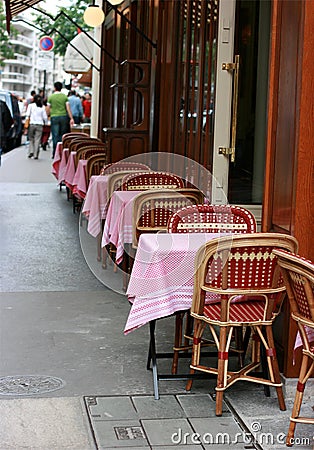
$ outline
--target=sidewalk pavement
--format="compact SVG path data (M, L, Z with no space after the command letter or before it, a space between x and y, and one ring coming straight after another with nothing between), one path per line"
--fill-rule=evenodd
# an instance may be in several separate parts
M113 291L106 287L106 276L118 284L120 273L114 274L109 267L104 275L97 274L93 249L82 249L80 235L79 215L73 213L64 191L60 191L51 173L51 151L41 152L38 160L27 159L26 150L24 146L3 155L0 173L1 203L0 243L1 253L0 298L1 351L0 368L0 450L19 449L50 450L75 449L79 450L124 448L164 450L169 449L285 449L284 436L288 428L294 388L289 388L286 413L279 410L275 393L271 391L271 398L265 397L262 386L240 382L226 392L223 417L216 417L214 411L215 380L195 380L191 393L185 392L185 381L160 381L160 400L154 400L152 375L145 367L148 342L148 327L143 327L124 337L123 330L129 308L126 297L119 290ZM173 318L158 321L157 343L160 352L172 348ZM298 449L313 449L313 426L297 425ZM306 391L305 412L311 414L313 407L313 387ZM169 370L169 361L160 361L160 371ZM181 368L189 364L187 360L180 362Z

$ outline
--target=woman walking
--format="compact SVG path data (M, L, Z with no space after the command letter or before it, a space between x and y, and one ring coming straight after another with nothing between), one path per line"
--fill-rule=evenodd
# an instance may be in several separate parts
M29 104L27 110L26 114L26 118L29 118L29 123L30 123L28 131L29 146L28 153L28 158L34 157L34 159L38 159L41 142L41 139L43 131L43 127L48 121L46 110L41 96L35 94L33 103Z

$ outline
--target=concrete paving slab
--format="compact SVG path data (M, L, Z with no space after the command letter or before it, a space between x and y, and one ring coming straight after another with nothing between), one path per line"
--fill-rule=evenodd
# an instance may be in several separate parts
M243 433L238 424L232 416L225 417L221 416L222 417L200 418L189 418L190 422L193 428L198 435L201 442L205 447L213 445L228 446L233 444L236 449L238 444L241 444L240 448L243 447Z
M117 421L99 421L95 424L94 431L98 449L130 448L136 449L149 448L148 442L143 430L140 422L135 420L123 420Z
M152 446L151 449L154 450L174 450L175 447L175 450L200 450L200 445L187 445L179 446L181 445L176 445L174 446ZM220 450L222 450L221 448Z
M178 395L177 398L186 414L189 417L216 417L215 410L216 406L215 402L210 395L206 394L204 395L192 394L188 396L186 395ZM223 415L226 416L231 414L227 406L223 402Z
M142 423L143 427L148 438L149 443L153 446L162 445L166 446L180 444L180 441L177 442L177 433L181 432L183 436L187 436L186 443L190 445L194 444L191 440L191 436L193 435L194 431L187 419L154 419L150 420L143 420Z
M122 397L116 396L114 397L96 397L94 403L90 402L87 398L89 405L90 414L93 420L97 421L102 420L113 420L136 419L140 418L138 413L137 413L131 400L131 398L127 397Z
M166 395L161 397L157 402L153 396L140 396L132 397L132 400L137 411L141 419L151 419L158 418L162 419L171 418L180 418L185 417L185 413L178 402L175 396Z
M79 398L53 398L45 399L42 398L38 399L0 400L0 415L1 419L0 434L0 450L7 450L11 449L18 450L22 449L43 450L91 450L95 449L94 441L90 432L83 406Z

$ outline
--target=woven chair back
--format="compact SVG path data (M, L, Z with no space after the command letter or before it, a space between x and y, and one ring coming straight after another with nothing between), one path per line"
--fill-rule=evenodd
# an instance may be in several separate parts
M184 181L180 177L175 174L166 172L143 172L135 175L131 174L125 176L122 183L122 190L142 190L165 189L175 189L184 188Z
M205 232L216 233L222 232L243 233L256 233L256 221L253 214L245 208L231 205L213 205L203 204L201 205L197 205L189 206L178 211L169 219L168 232L177 233Z
M182 188L174 190L166 189L158 189L150 191L145 190L144 192L137 195L133 202L133 215L132 238L132 246L136 249L140 234L150 232L166 231L167 229L169 219L175 211L182 208L182 207L202 202L204 198L202 192L196 189Z
M117 163L112 163L106 164L103 168L101 175L108 175L117 172L126 171L126 173L130 172L131 171L150 171L150 167L146 165L141 163L133 162L115 162Z

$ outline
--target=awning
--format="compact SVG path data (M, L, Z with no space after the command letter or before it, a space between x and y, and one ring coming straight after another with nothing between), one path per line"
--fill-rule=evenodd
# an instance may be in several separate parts
M66 51L64 58L64 71L68 73L78 74L88 72L91 67L91 62L93 57L94 45L92 40L84 33L80 33L74 37L68 45Z
M5 0L6 17L6 21L7 31L10 32L10 23L13 17L25 10L38 3L43 0Z

